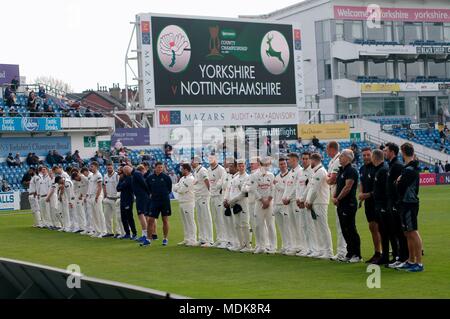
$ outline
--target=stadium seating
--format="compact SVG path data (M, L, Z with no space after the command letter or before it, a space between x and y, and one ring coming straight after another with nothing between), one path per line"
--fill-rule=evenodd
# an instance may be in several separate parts
M47 104L52 107L55 117L61 117L65 116L70 117L83 117L86 110L84 107L80 107L79 113L73 109L64 101L54 97L48 96ZM28 98L25 94L17 93L16 96L16 101L17 105L15 108L18 116L25 117L29 117L30 115L27 108ZM0 107L3 111L3 116L9 116L9 109L6 105L4 100L0 98ZM38 97L38 112L44 112L43 103L42 99Z
M423 145L433 150L442 151L442 146L439 135L439 131L435 129L429 130L412 130L415 136L415 137L411 138L408 134L412 131L404 128L396 128L389 132L390 133L401 138ZM445 142L444 149L445 153L450 154L450 142Z

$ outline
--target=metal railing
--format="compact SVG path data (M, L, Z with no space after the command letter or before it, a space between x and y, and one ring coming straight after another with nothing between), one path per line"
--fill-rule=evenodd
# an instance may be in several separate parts
M421 152L416 149L415 152L419 160L428 164L433 164L439 161L440 160L427 154ZM379 146L386 143L387 141L379 137L366 133L364 133L364 140L376 145Z

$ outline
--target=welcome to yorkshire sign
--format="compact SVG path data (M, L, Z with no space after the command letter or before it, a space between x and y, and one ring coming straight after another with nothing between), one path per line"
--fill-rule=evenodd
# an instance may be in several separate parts
M251 22L245 22L237 20L221 20L158 16L142 14L137 17L142 30L139 38L143 60L141 67L146 102L152 103L156 106L209 105L293 105L301 104L303 94L303 87L301 51L301 31L288 24L278 24Z

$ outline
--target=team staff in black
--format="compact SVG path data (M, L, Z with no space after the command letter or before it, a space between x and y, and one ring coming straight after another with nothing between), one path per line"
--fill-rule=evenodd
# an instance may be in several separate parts
M374 179L374 166L372 163L372 152L371 148L367 147L362 149L362 153L364 164L359 170L360 174L360 196L359 194L360 206L364 201L364 205L367 222L369 223L369 229L371 233L374 247L374 255L366 263L372 263L378 261L381 257L381 237L379 231L379 216L375 212L374 201L372 195Z
M168 219L171 214L170 194L172 191L172 181L170 177L163 173L164 168L163 163L157 162L155 165L155 169L154 173L148 177L146 181L149 191L151 199L150 210L148 214L148 231L152 231L154 229L155 221L161 213L163 224L163 231L164 237L162 243L165 247L168 243L169 223Z
M405 163L405 165L397 182L397 187L400 203L400 213L403 229L408 242L409 257L407 261L396 269L405 270L411 272L422 272L424 269L422 262L422 240L418 231L418 226L419 200L418 193L419 195L420 175L419 162L414 159L414 149L412 143L405 143L401 146L401 150Z
M404 235L402 227L399 209L399 198L396 186L396 182L402 171L403 166L398 159L399 148L397 144L393 143L387 143L384 150L386 159L388 160L389 168L386 189L388 200L388 205L389 223L388 227L390 235L393 254L393 259L388 266L391 268L396 268L408 259L408 250L406 238Z
M337 176L336 191L333 198L333 202L337 207L337 211L343 235L347 245L347 254L343 260L352 263L362 262L360 244L360 238L356 228L356 213L358 209L356 194L358 183L358 171L351 164L354 159L354 155L353 151L349 149L344 149L339 158L341 166Z
M147 185L143 176L144 176L147 170L143 165L139 165L138 167L131 172L132 180L132 189L136 199L136 208L139 220L142 230L142 236L138 240L140 243L149 244L149 242L147 239L147 226L148 222L146 216L149 210L149 202L150 200L149 195L149 191Z
M377 149L372 152L372 159L374 180L373 183L372 198L374 202L374 213L377 217L378 221L378 228L380 233L382 250L381 258L372 261L372 263L380 265L385 265L389 263L389 245L390 235L387 227L389 223L389 216L387 212L387 200L386 185L387 181L388 167L384 160L384 154L382 150Z
M143 161L142 164L146 170L145 174L143 176L145 181L152 173L152 169L150 166L149 162L145 161ZM155 220L155 222L154 227L149 234L151 234L152 240L157 240L158 238L156 228L157 228L157 224ZM149 205L148 212L150 211L151 201L150 199L148 202Z
M118 171L119 177L119 182L117 186L117 191L120 192L120 204L121 218L125 233L125 235L120 239L128 239L135 240L137 237L137 232L133 215L133 211L134 195L132 189L132 178L131 176L132 168L128 166L123 167L119 167ZM127 173L123 172L126 171Z

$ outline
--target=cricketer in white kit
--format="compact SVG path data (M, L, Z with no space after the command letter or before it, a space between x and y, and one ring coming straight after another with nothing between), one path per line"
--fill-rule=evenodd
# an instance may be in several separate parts
M312 172L310 165L310 158L311 154L308 152L304 152L302 155L302 168L299 173L298 178L296 192L297 207L301 210L300 211L298 222L299 222L298 227L300 231L301 241L303 245L300 252L296 254L297 256L304 257L311 254L315 251L315 240L313 232L311 225L311 213L304 205L308 183Z
M340 167L339 157L340 157L339 147L338 143L333 141L328 143L326 151L331 160L329 163L328 168L327 182L330 187L330 196L333 197L336 191L336 180ZM335 213L336 217L336 225L337 247L337 254L332 258L335 260L342 259L346 257L347 253L346 243L344 238L342 232L336 206L334 206Z
M83 193L83 184L81 180L81 174L78 172L73 172L71 176L72 184L73 182L74 194L75 198L73 210L74 224L74 232L80 233L84 231L86 226L85 212L85 208L84 199L85 193Z
M276 223L281 234L282 244L280 253L285 254L292 250L291 235L290 233L289 206L284 204L282 199L285 191L287 182L289 175L287 160L284 158L280 157L279 161L279 165L280 173L275 177L274 182L275 189L274 192L274 212Z
M103 208L104 212L107 237L113 237L117 238L122 236L124 232L120 211L120 194L117 190L117 186L119 182L119 175L114 170L113 166L110 162L107 166L107 171L104 177L103 182L103 191L104 195L103 204Z
M275 254L277 249L277 238L273 208L274 182L275 177L269 170L272 161L269 157L262 160L261 164L262 164L255 177L254 192L256 201L254 209L254 213L256 228L255 235L257 239L256 241L257 245L254 252L255 254L264 253Z
M305 202L305 206L310 210L315 218L312 219L312 227L316 241L316 251L309 257L328 259L333 257L332 239L330 230L328 224L328 207L330 199L330 189L327 183L327 172L322 164L320 154L314 153L311 158L312 175L309 183Z
M299 165L299 158L298 154L294 153L290 153L288 156L288 162L291 169L287 178L285 193L283 195L283 202L285 205L289 205L289 223L291 231L290 232L291 237L290 240L291 246L289 251L284 254L289 255L294 255L302 250L305 245L303 240L302 242L303 234L300 234L299 222L300 214L300 210L297 205L296 198L296 190L298 182L298 179L301 169Z
M42 222L40 211L39 196L37 193L38 184L40 179L39 174L40 168L38 172L37 170L34 175L32 177L29 184L28 193L28 197L33 215L34 219L34 227L38 227L39 228L43 227L43 220Z
M42 222L44 227L50 228L54 227L53 220L51 217L50 206L48 200L47 202L47 197L51 187L51 179L48 174L48 170L45 166L40 168L39 178L37 181L37 186L36 191L39 203L40 210Z
M210 184L207 170L201 165L201 157L195 156L192 160L192 164L194 180L195 208L197 212L198 231L198 239L202 247L210 247L213 243L213 230L212 219L209 205L210 195Z
M91 213L94 231L91 237L102 238L106 235L105 217L104 216L102 204L103 197L102 190L102 176L98 170L98 162L91 162L90 169L93 175L89 175L88 180L87 204L87 208Z
M237 168L235 160L233 157L228 157L226 160L226 174L223 179L222 191L224 198L224 220L225 230L227 241L226 245L222 246L219 246L219 248L229 248L239 246L237 234L232 215L228 210L229 215L225 213L225 207L226 195L230 188L232 179L236 176L237 172Z
M216 240L213 246L216 247L225 248L228 242L226 234L223 205L223 179L226 175L226 171L225 168L218 164L216 156L209 156L210 167L208 169L208 175L210 186L210 206L211 212L215 226L216 232Z
M198 246L197 237L197 228L194 217L195 201L194 187L193 187L195 180L191 172L191 168L189 164L181 164L181 172L182 176L177 184L173 185L173 191L178 194L178 198L180 213L182 221L184 233L184 240L177 245Z
M250 238L249 219L250 221L247 198L248 194L244 189L249 175L246 173L245 160L237 160L238 172L233 178L225 196L225 208L230 209L233 222L237 236L238 245L228 248L232 251L252 252Z

